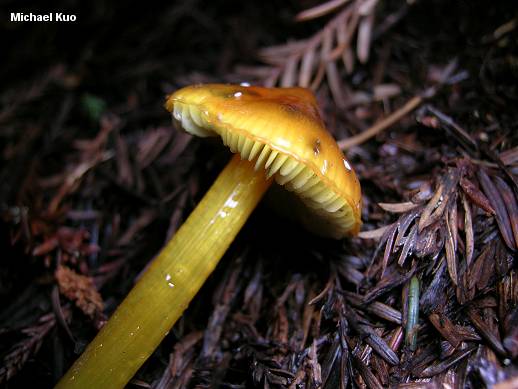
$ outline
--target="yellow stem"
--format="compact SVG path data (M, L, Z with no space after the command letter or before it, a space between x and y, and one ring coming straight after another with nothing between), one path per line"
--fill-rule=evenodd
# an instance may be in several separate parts
M241 160L237 154L225 168L193 212L171 240L163 249L99 333L55 388L122 388L131 378L164 338L211 273L271 183L265 176L263 171L255 172L253 163Z

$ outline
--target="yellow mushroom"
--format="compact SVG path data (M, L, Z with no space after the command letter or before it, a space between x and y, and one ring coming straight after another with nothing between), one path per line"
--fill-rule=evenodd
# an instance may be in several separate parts
M58 384L57 388L122 388L151 354L181 315L213 270L243 225L273 181L289 191L298 198L297 215L305 227L320 235L338 238L356 234L360 227L361 192L357 177L330 134L326 130L319 115L315 99L311 92L302 88L270 88L215 84L185 87L168 97L166 107L172 114L174 119L185 131L201 137L219 136L235 155L173 238L167 244L96 337Z

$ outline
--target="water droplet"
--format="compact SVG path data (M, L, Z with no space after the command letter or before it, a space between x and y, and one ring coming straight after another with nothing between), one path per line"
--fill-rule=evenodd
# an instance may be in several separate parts
M328 162L329 161L325 160L324 159L323 164L321 168L321 172L322 174L326 174L328 169Z
M174 287L174 285L171 281L172 278L170 274L167 274L165 278L166 281L169 287L172 288Z
M224 205L225 206L230 208L234 208L238 205L238 201L234 200L232 195L231 197L227 199Z
M233 96L237 98L241 97L243 95L242 92L235 92Z

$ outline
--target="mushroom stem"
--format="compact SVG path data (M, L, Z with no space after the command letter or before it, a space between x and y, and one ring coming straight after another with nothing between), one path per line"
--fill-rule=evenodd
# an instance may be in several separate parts
M254 171L254 164L235 155L182 226L154 260L143 276L113 314L108 322L58 384L56 388L123 388L164 338L209 276L272 182L266 179L263 171Z

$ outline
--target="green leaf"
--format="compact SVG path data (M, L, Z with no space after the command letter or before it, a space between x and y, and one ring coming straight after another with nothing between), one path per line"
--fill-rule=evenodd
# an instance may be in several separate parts
M87 115L92 121L98 121L103 113L106 109L106 102L101 98L91 94L87 93L82 96L81 101L81 106L84 111Z

